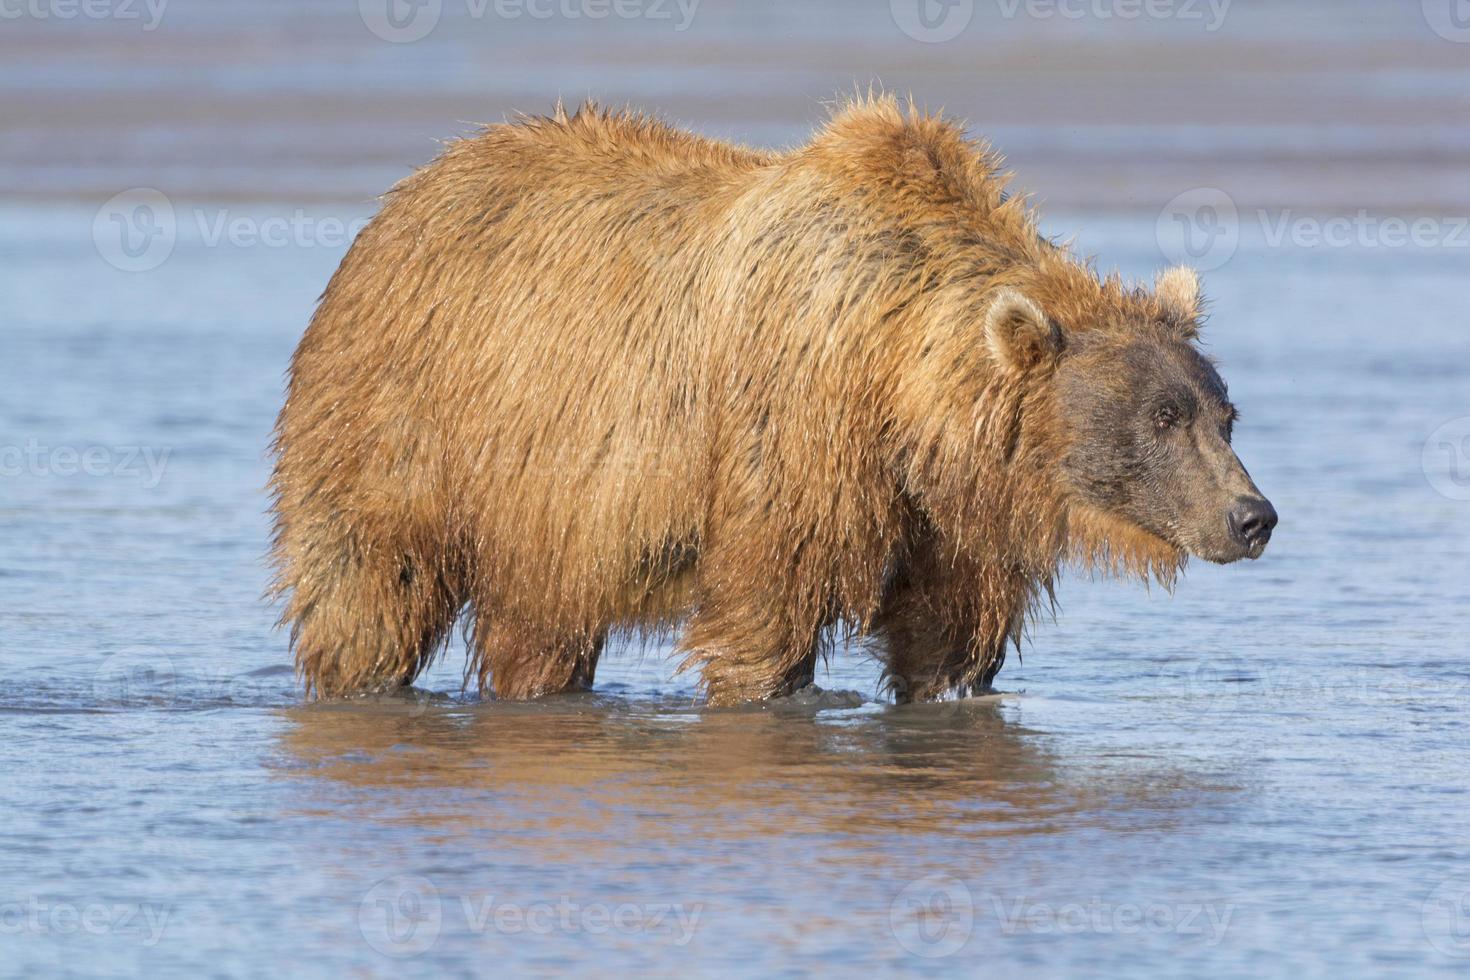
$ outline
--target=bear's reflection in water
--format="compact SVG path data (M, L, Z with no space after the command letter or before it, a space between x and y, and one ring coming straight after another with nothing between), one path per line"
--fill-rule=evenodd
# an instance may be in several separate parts
M1018 902L1069 908L1100 895L1146 905L1167 891L1136 880L1142 864L1169 853L1159 842L1186 840L1238 798L1169 760L1143 757L1130 747L1101 753L1095 740L1039 732L1015 721L1024 703L999 698L898 707L872 705L822 710L786 702L759 708L701 709L682 701L575 695L540 703L327 702L287 709L277 751L277 819L291 829L291 859L324 885L319 912L324 927L398 954L434 941L414 964L428 968L482 955L488 963L561 971L588 955L620 957L655 975L667 974L670 950L760 973L808 964L902 964L969 942L962 956L986 956L992 942L1015 934ZM642 926L608 932L593 916L630 908ZM523 913L549 927L537 934L518 917Z
M388 700L313 705L287 710L282 774L302 781L304 809L347 816L356 802L367 814L472 838L481 845L537 861L581 861L606 849L682 848L691 854L739 841L784 839L824 851L825 857L900 858L902 849L1102 825L1167 826L1207 788L1198 778L1148 760L1059 760L1051 738L1012 721L1000 697L915 706L820 710L788 703L750 709L701 709L682 702L629 702L593 695L575 695L538 703L428 704Z

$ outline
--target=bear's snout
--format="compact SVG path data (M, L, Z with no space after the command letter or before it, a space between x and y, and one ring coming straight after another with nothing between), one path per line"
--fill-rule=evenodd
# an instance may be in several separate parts
M1272 504L1266 498L1259 496L1244 496L1238 498L1229 512L1227 520L1232 538L1244 550L1244 554L1252 559L1258 558L1264 550L1278 521L1278 516Z

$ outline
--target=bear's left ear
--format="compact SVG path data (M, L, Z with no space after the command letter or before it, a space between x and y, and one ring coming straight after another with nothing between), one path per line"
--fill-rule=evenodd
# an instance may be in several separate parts
M1061 351L1063 344L1062 333L1033 300L1017 290L1006 287L998 291L991 301L985 314L984 335L989 350L1000 365L1017 372L1024 372L1044 362Z
M1198 322L1204 312L1198 275L1194 269L1177 265L1162 272L1156 278L1155 296L1170 322L1184 331L1186 335L1192 337L1197 334Z

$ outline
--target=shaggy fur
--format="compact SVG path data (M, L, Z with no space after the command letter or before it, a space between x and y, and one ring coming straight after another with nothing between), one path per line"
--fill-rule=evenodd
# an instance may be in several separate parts
M1170 274L1157 294L1106 279L1039 234L1023 200L1005 197L999 158L948 122L880 97L845 106L809 144L787 153L757 152L701 138L640 116L584 109L487 128L398 185L335 273L295 357L277 436L275 560L299 668L310 692L327 697L410 682L429 663L464 606L473 607L471 680L507 699L588 687L609 630L663 630L688 620L680 645L716 705L783 694L810 681L826 630L837 623L882 642L888 685L901 701L984 689L1066 559L1171 581L1182 552L1146 531L1080 502L1058 473L1069 433L1050 380L1056 349L1045 330L1192 333L1199 306L1191 274Z

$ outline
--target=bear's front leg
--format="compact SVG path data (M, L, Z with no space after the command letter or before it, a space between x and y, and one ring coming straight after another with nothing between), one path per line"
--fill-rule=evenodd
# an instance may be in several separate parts
M1024 576L1013 570L955 555L936 561L936 546L917 557L896 579L881 605L872 630L885 644L884 684L899 704L986 693L1004 663L1008 644L1017 636L1032 592Z
M716 554L703 559L695 612L687 625L680 646L688 655L679 670L699 669L709 705L722 706L788 695L813 682L819 635L823 625L822 604L796 585L795 575L770 572L768 563L750 564Z
M546 630L505 622L496 622L493 616L484 616L477 624L474 636L472 669L477 673L481 691L492 690L499 700L526 700L550 695L590 690L606 637L606 630Z
M987 692L1005 660L1007 642L989 637L962 626L938 622L922 614L908 615L898 614L884 617L879 626L887 643L884 684L898 704L952 697L969 697Z

